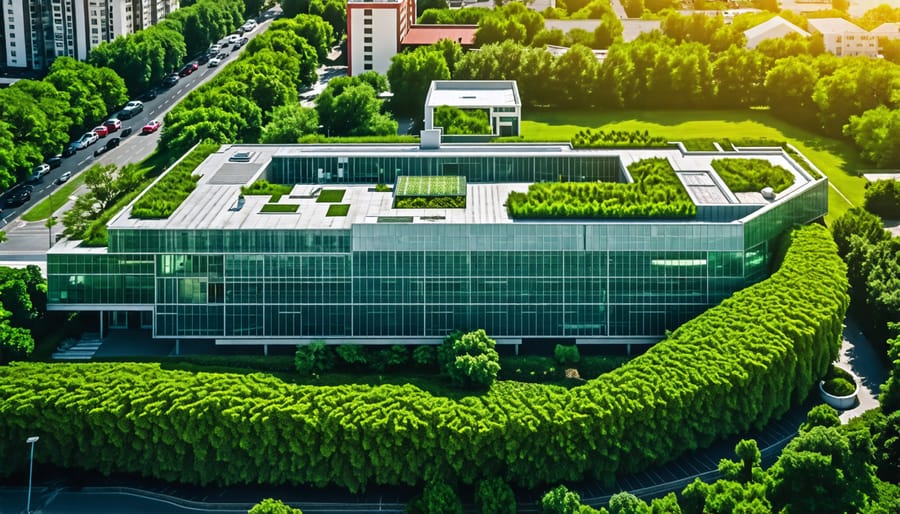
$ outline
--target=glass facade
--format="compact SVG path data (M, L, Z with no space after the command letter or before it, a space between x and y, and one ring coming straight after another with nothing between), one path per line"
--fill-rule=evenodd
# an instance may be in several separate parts
M811 221L827 212L828 183L821 179L763 208L740 204L713 209L693 220L446 223L385 223L367 222L336 229L158 229L110 226L108 251L74 249L48 253L49 303L54 310L151 310L154 335L161 338L208 338L261 341L270 338L440 338L453 330L483 328L495 338L563 338L600 339L608 337L660 336L745 286L766 277L771 259L770 242L790 226ZM269 180L285 183L393 181L397 175L465 175L469 182L537 182L543 180L620 180L622 171L618 158L554 154L517 156L509 152L492 157L448 154L397 156L275 156L267 172ZM726 211L745 216L736 222Z

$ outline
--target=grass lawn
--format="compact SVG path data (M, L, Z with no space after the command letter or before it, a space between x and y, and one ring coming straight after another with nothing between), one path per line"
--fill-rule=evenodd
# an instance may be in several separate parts
M396 196L464 196L466 193L466 178L463 176L402 176L398 178Z
M329 206L326 215L328 217L338 217L347 216L351 204L334 204Z
M600 128L604 130L648 130L651 134L667 137L674 141L701 138L712 140L728 138L735 139L758 139L786 140L803 152L829 179L829 214L825 219L830 222L852 206L862 206L864 199L865 179L857 175L859 170L871 169L873 165L861 159L851 143L826 137L792 125L773 116L765 110L725 111L614 111L591 113L580 111L551 111L529 110L523 115L522 132L526 141L569 141L579 129Z
M294 213L298 210L299 206L298 204L284 204L270 203L263 206L260 212L263 213Z
M22 219L29 222L45 220L54 212L63 206L78 187L84 183L84 173L80 174L59 187L48 197L36 204L23 215Z
M346 191L345 189L326 190L321 191L316 201L319 203L340 203L342 200Z

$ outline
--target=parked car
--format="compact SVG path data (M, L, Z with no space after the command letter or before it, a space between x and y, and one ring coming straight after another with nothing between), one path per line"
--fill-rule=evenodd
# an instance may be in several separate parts
M60 175L60 176L57 180L57 182L61 184L64 183L70 179L72 175L72 172L67 171Z
M81 136L81 138L75 143L78 149L83 149L95 143L99 140L99 136L94 132L90 131Z
M229 53L225 52L220 52L216 57L221 61L228 57Z
M92 129L100 138L106 137L109 133L109 129L104 125L100 125Z
M122 125L120 120L116 118L111 118L113 119L106 120L103 124L104 127L106 127L109 133L118 131Z
M96 149L93 155L98 156L115 148L119 146L120 139L116 137L112 137L103 147Z
M62 166L62 155L55 155L45 160L45 163L52 169Z
M255 29L257 25L256 21L252 19L250 19L245 22L245 24L241 26L244 31L245 32L249 32Z
M241 36L237 34L232 34L228 36L227 41L229 45L233 45L235 43L239 40Z
M161 124L158 120L153 120L143 126L142 130L142 134L147 134L155 132L160 128Z
M47 163L43 163L34 167L32 171L32 175L37 179L41 178L50 172L50 167Z
M139 98L139 100L144 101L152 101L158 96L158 92L155 88L151 88L142 94Z
M209 60L208 67L212 68L217 66L221 63L221 59L220 58L216 57Z
M66 158L76 154L79 149L77 142L74 142L67 145L63 150L61 154L62 158Z
M7 206L17 206L23 204L31 199L31 190L23 188L18 190L8 197L6 203Z
M241 37L237 42L236 41L232 47L233 50L237 50L241 48L242 46L248 42L248 38L244 37Z
M208 53L212 54L216 54L217 53L222 49L222 45L221 45L217 43L210 46L209 51Z
M200 65L207 64L212 57L214 57L215 53L209 53L209 52L204 54L199 57L197 63Z
M195 61L187 64L182 67L178 74L181 78L189 75L198 69L198 65Z
M171 87L173 86L178 82L179 78L178 74L171 74L164 78L162 82L163 86L167 87Z
M117 115L117 119L129 119L143 111L143 103L140 101L129 101L126 105Z
M129 127L127 128L123 128L120 133L119 136L122 138L128 137L132 134L133 130L133 129Z

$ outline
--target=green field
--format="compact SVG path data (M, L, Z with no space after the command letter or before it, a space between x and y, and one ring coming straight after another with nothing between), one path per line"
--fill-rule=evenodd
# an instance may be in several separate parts
M400 197L455 196L465 196L466 192L466 178L463 176L400 176L397 181L396 196Z
M852 206L863 205L866 180L857 174L862 170L872 169L873 165L861 159L851 143L822 136L780 120L763 110L729 111L616 111L593 113L578 111L551 111L529 110L523 115L522 132L526 141L568 141L580 130L587 128L601 128L605 130L648 130L651 134L664 136L674 141L701 138L712 140L725 139L767 139L788 141L806 155L830 180L828 221L833 220Z

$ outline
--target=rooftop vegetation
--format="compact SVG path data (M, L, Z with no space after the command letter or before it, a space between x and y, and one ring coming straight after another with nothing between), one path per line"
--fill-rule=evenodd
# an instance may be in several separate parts
M261 179L254 182L250 186L241 186L241 194L246 195L264 195L281 196L289 194L293 186L282 184L271 183Z
M296 204L290 204L268 203L263 206L260 212L263 213L296 213L300 205Z
M577 132L572 138L571 143L573 147L580 148L632 148L665 147L670 146L666 138L652 135L647 130L639 131L625 131L613 130L607 131L596 129L584 129Z
M192 173L200 163L220 147L215 143L205 143L199 145L171 169L142 196L132 207L131 213L133 217L145 219L166 218L172 214L196 187L196 183L200 176Z
M328 207L326 215L328 217L340 217L347 216L348 212L349 212L350 204L333 204Z
M67 365L16 362L0 369L0 444L0 475L20 468L22 462L14 448L31 433L53 434L42 448L57 466L111 472L130 472L166 480L200 484L251 484L265 477L266 484L336 484L357 492L372 483L418 485L427 477L442 476L468 485L501 472L511 484L530 486L638 471L779 417L804 399L837 354L847 304L847 273L827 229L812 224L794 232L778 270L771 277L737 293L676 330L645 353L613 371L573 389L500 380L483 394L462 396L434 395L412 385L301 385L266 374L195 373L165 369L158 364L102 363ZM416 448L398 459L397 448Z
M327 189L321 191L316 201L319 203L339 203L343 200L346 190L342 189L333 189L329 190Z
M628 218L651 217L678 218L691 217L696 214L696 208L668 161L662 158L651 158L633 163L628 169L634 179L634 183L590 182L538 183L530 185L527 193L512 192L508 197L507 208L511 218Z
M418 197L412 197L396 198L394 207L399 209L406 208L419 208L432 209L455 208L466 208L466 196L432 196L424 197L420 196Z
M766 187L771 187L777 193L783 191L792 185L794 181L794 177L792 173L780 166L775 165L765 159L748 159L729 158L725 159L715 159L710 163L732 192L757 192Z
M397 185L395 189L397 197L461 196L466 196L466 176L401 176L397 178Z

